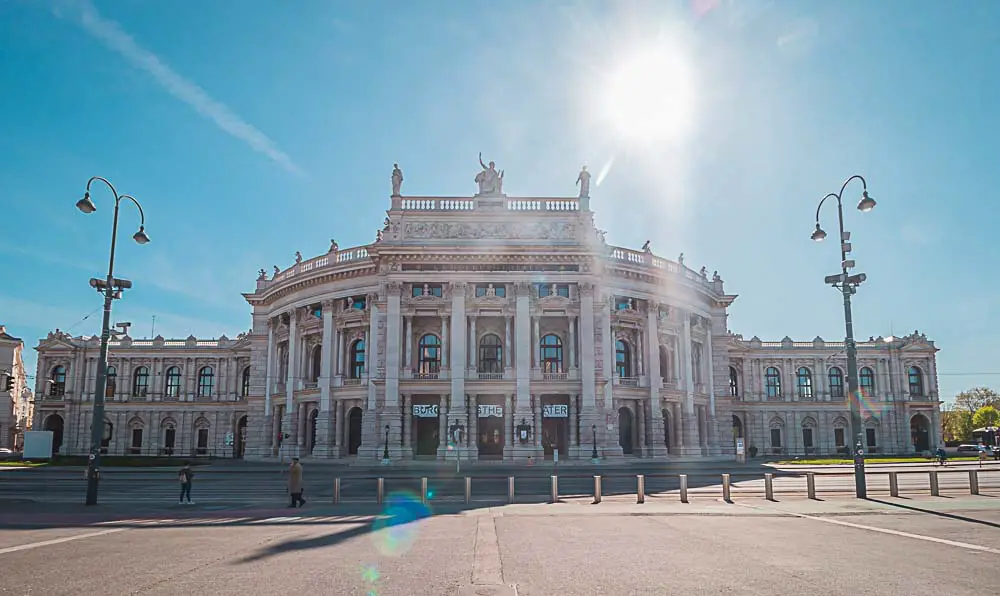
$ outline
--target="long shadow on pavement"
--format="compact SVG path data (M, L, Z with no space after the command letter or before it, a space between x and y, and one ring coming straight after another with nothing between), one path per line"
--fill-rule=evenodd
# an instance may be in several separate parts
M1000 528L1000 523L968 517L956 514L932 510L904 504L885 501L878 499L869 498L868 501L877 503L915 512L924 513L959 521L984 525L996 528Z

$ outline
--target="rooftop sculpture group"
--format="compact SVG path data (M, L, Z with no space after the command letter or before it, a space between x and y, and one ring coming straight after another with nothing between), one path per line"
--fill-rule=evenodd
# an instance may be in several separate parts
M474 196L479 197L500 197L505 196L503 192L504 170L497 171L495 162L491 161L487 164L483 162L481 151L478 157L482 170L474 178L478 186L478 191ZM584 165L579 173L575 183L579 188L579 198L589 198L591 174ZM392 197L401 197L401 188L404 178L398 163L394 163L391 178Z

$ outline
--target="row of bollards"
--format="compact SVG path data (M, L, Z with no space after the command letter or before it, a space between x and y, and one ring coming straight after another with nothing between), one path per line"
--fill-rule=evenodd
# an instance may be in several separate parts
M732 502L730 473L721 474L722 499L727 502ZM774 473L764 473L765 500L774 501ZM813 500L817 500L815 472L806 472L807 498ZM680 503L688 503L688 475L678 475ZM637 504L645 503L645 475L636 475L636 488ZM888 471L890 497L899 497L898 471ZM978 470L969 470L969 490L971 495L980 495ZM593 503L598 504L602 502L602 476L594 474ZM930 492L931 496L940 496L940 489L938 471L929 471ZM554 503L559 502L559 477L552 474L551 479L549 502ZM472 476L464 478L464 504L472 503ZM420 480L421 492L421 503L426 504L431 499L428 490L428 478L423 476ZM341 504L341 477L335 477L333 488L333 504ZM377 477L376 503L380 505L384 503L384 477ZM515 503L515 477L508 477L507 503Z

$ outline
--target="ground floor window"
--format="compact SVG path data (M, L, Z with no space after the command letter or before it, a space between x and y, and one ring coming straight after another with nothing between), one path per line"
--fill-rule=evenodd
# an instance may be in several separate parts
M781 429L779 428L772 428L770 430L771 446L775 448L781 448L782 444Z
M866 428L866 443L869 448L873 448L877 446L876 441L876 428Z

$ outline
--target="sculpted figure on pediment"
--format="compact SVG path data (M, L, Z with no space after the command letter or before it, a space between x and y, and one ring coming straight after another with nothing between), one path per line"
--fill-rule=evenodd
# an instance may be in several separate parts
M482 155L480 151L479 158L479 162L483 170L475 176L475 181L479 186L479 191L476 196L497 196L502 194L503 175L503 171L497 172L494 161L490 161L488 167L482 160Z
M509 222L493 222L473 224L445 222L419 222L405 223L404 234L406 238L415 239L516 239L562 240L575 238L576 226L569 222L546 222L533 221L521 224Z

